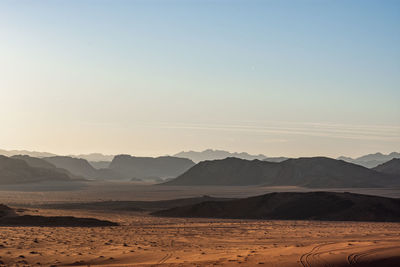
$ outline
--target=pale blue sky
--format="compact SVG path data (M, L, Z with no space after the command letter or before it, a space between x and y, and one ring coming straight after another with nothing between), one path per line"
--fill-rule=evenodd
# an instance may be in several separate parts
M326 0L282 1L206 1L167 1L117 1L56 0L52 1L0 1L0 70L1 114L0 148L41 150L67 154L93 152L147 155L171 154L181 150L214 148L265 154L269 156L360 155L366 153L400 151L400 1L330 1Z

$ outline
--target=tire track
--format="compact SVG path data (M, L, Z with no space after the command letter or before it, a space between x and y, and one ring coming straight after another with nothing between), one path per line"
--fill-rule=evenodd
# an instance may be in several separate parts
M398 248L400 249L400 246L390 246L392 247L387 247L371 249L366 251L363 251L359 253L354 253L350 254L347 258L350 265L357 265L359 262L360 264L360 259L364 258L367 256L369 256L386 250L390 250Z
M311 264L310 258L314 257L314 256L319 254L317 253L316 253L321 247L333 244L335 243L326 243L324 244L320 244L316 246L313 247L309 252L304 254L300 257L300 261L303 267L309 267L313 266Z
M161 264L166 262L172 255L172 253L168 253L170 254L167 254L160 260L159 261L157 264Z

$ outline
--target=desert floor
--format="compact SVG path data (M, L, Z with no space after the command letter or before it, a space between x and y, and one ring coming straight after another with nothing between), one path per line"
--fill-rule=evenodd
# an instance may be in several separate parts
M64 183L60 182L12 185L0 185L0 203L9 204L33 204L44 203L98 201L111 200L142 200L146 201L196 197L207 195L215 197L241 198L275 192L299 192L322 191L348 192L396 198L400 198L400 188L334 188L330 189L306 188L292 186L278 187L246 186L171 186L140 184L131 182L106 182L95 181L91 182Z
M119 222L122 226L97 228L4 227L0 227L0 261L6 266L136 266L351 266L400 266L400 223L367 223L345 222L231 220L207 219L187 219L159 218L140 213L107 213L83 211L37 210L29 209L21 214L62 215L70 215L84 217L94 217Z

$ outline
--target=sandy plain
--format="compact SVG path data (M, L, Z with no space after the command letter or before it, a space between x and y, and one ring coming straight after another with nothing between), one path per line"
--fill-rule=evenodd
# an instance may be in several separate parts
M215 197L236 198L241 198L259 195L274 192L299 192L322 191L348 192L396 198L400 198L400 188L333 188L329 189L307 188L292 186L269 187L257 186L169 186L145 184L140 184L133 182L110 182L94 181L92 182L66 183L61 182L13 185L0 185L0 203L9 204L29 204L67 202L102 201L112 200L117 201L141 200L146 201L198 197L203 195L207 195Z
M22 212L26 214L57 215L69 215L113 220L121 224L120 226L87 228L83 227L0 227L0 261L5 266L289 266L400 266L400 223L319 222L315 221L276 221L197 219L160 218L141 213L108 213L84 211L48 210L31 210Z
M285 266L400 266L400 223L342 222L299 221L273 221L179 218L162 218L151 216L145 212L121 212L78 210L58 210L33 208L30 204L111 200L150 200L171 199L200 196L205 194L220 197L243 197L262 194L274 191L301 191L307 189L295 188L230 187L203 187L191 188L152 186L127 183L94 183L74 188L65 188L58 185L45 185L36 188L24 187L15 188L5 187L0 188L0 202L16 207L28 206L21 214L32 214L36 215L90 217L118 222L121 226L109 227L0 227L0 266ZM378 195L398 197L400 191L396 189L365 189L357 192ZM344 189L340 191L352 191Z

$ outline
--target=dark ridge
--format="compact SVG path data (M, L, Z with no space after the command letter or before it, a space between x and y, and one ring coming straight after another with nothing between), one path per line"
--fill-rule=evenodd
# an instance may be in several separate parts
M379 172L386 173L386 174L399 175L400 177L400 159L396 159L398 158L394 159L393 159L374 168L373 169Z
M0 218L6 216L13 215L16 213L13 211L14 210L5 205L1 204L0 205Z
M70 216L66 216L48 217L42 216L22 215L24 216L8 217L4 217L0 219L0 226L28 226L51 227L99 227L114 226L118 226L118 224L114 222L102 220L91 218L79 218Z
M114 211L154 211L172 208L187 205L191 205L207 201L227 201L233 199L227 198L216 198L208 196L202 196L204 197L179 199L156 201L111 201L93 202L71 203L65 203L49 204L37 205L34 207L57 209L89 210Z
M212 218L251 219L276 220L300 220L345 221L369 221L400 222L400 199L396 199L349 193L319 192L299 193L291 193L274 193L253 197L222 202L208 201L193 205L189 205L151 213L154 215L168 217L189 217Z
M188 186L201 185L253 185L276 186L298 186L314 188L359 188L395 186L400 184L400 177L382 173L364 167L339 160L323 157L289 159L282 162L270 162L255 160L251 161L235 158L228 158L223 160L207 161L201 162L196 165L175 179L168 181L163 185L184 185Z
M93 218L78 218L70 216L58 216L54 217L36 216L28 215L18 216L13 209L0 203L0 226L24 226L57 227L93 227L114 226L118 226L118 224L110 221L100 220Z

